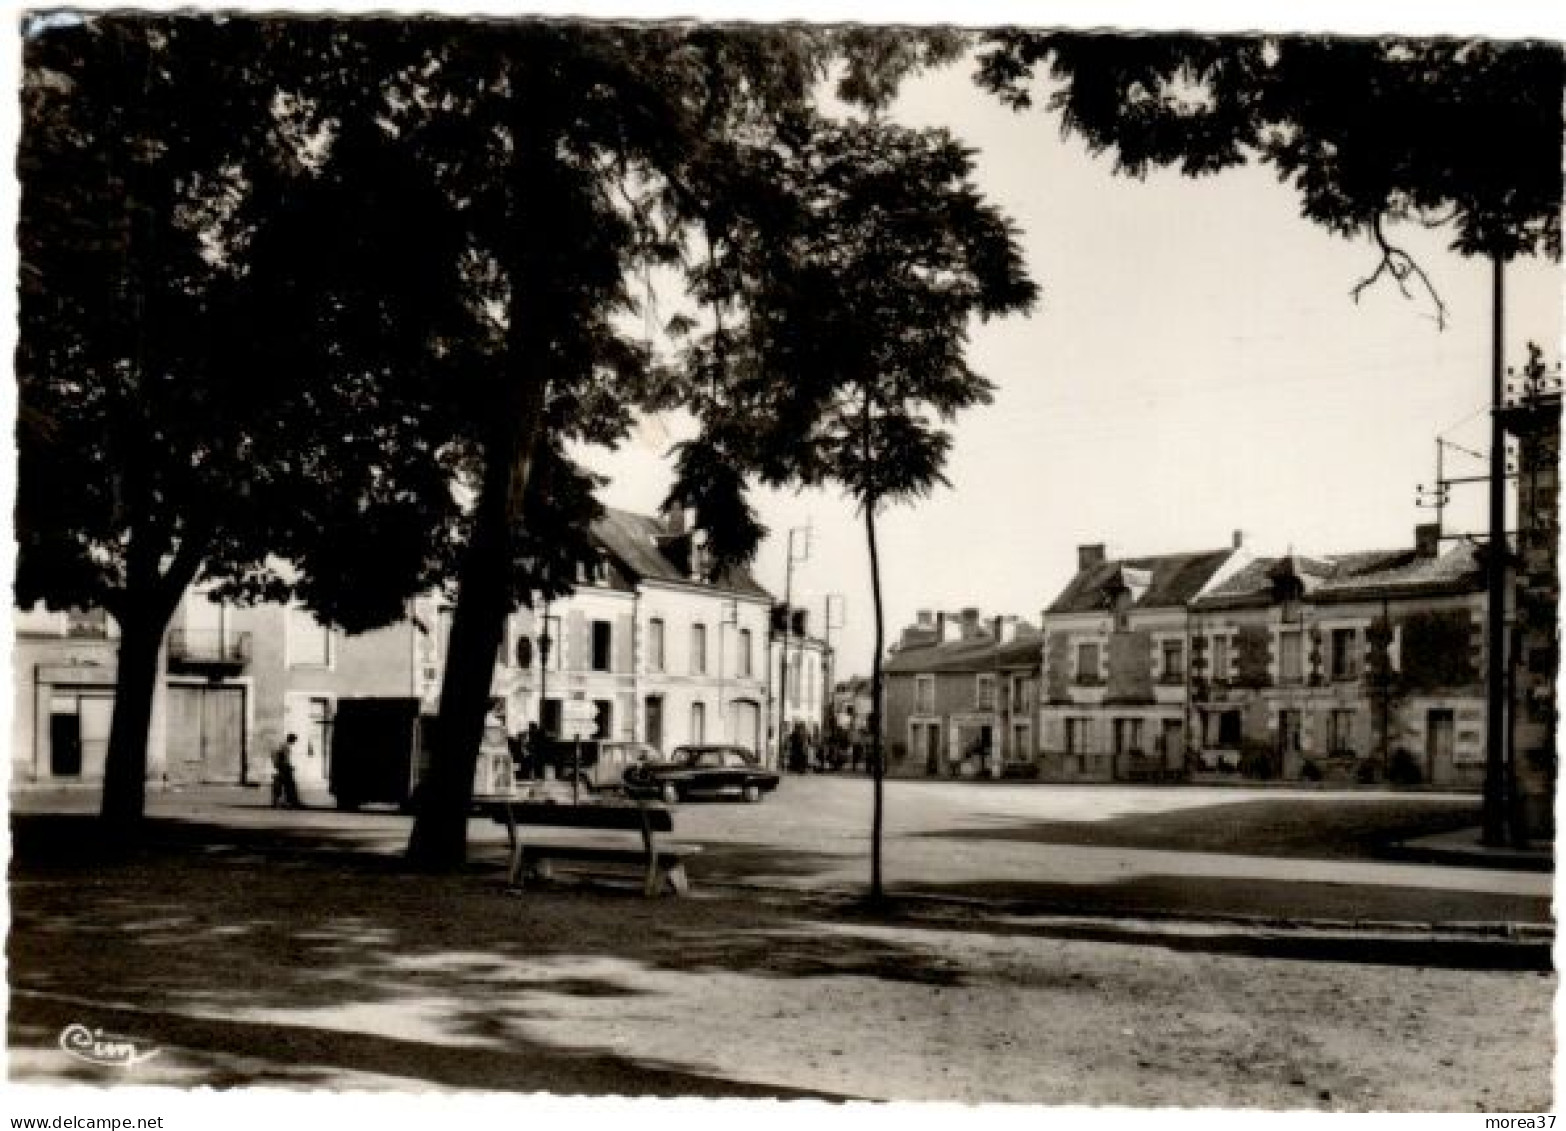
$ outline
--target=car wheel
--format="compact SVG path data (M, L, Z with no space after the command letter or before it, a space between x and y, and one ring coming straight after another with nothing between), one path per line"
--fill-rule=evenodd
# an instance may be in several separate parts
M666 803L673 804L680 801L680 792L676 785L672 783L667 783L662 787L661 794L662 800Z
M746 784L743 789L743 798L746 803L755 803L760 801L762 796L762 792L759 786L755 784Z

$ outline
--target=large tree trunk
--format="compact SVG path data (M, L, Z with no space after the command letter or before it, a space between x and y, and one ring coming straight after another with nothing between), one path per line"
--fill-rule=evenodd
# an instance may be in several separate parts
M435 725L431 758L408 848L408 858L416 867L436 871L456 869L464 863L474 770L488 710L495 663L511 604L510 575L513 527L520 513L541 413L541 396L518 397L485 454L485 474L474 522L472 537L459 576L459 589L445 662L439 715Z
M513 70L513 199L529 203L512 217L513 237L506 269L510 286L506 342L505 388L484 453L484 474L470 541L458 578L458 593L446 658L430 763L407 853L411 865L429 871L450 871L464 865L475 764L487 714L496 658L512 603L511 580L514 534L524 517L524 505L534 449L541 429L547 383L549 311L539 292L553 283L548 250L552 236L548 207L556 181L550 132L536 119L540 96L523 85L528 68L520 64Z
M871 709L869 718L873 788L873 807L871 853L871 883L870 900L875 904L885 899L882 872L883 815L884 807L884 762L881 720L883 708L882 661L884 634L884 616L875 521L875 501L869 498L865 503L865 520L870 561L875 628L871 680Z
M148 601L144 606L117 618L120 630L114 706L105 765L100 814L104 826L111 836L122 839L132 836L144 814L149 732L160 667L162 644L172 612Z
M150 723L159 678L163 641L174 612L198 570L206 548L204 536L185 531L164 573L158 567L172 546L167 538L142 532L134 536L127 552L126 586L110 610L120 629L115 698L100 809L101 824L113 839L132 838L144 814Z

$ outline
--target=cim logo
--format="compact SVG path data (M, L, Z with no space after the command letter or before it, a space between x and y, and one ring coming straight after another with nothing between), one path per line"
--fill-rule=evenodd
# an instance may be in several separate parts
M128 1067L156 1056L159 1050L155 1048L142 1049L131 1038L107 1034L102 1030L93 1030L79 1023L73 1023L62 1031L59 1043L63 1051L84 1062L100 1066Z

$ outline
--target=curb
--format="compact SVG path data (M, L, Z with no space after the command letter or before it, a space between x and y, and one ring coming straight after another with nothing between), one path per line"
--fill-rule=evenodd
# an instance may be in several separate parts
M1385 859L1401 862L1535 873L1549 873L1555 871L1554 852L1522 852L1513 850L1495 849L1442 848L1399 843L1383 847L1380 854Z
M1093 912L1065 909L1041 910L1036 904L1013 900L894 892L889 897L901 906L986 912L991 918L1000 917L1062 927L1114 925L1129 932L1195 933L1200 928L1222 927L1262 936L1282 933L1315 934L1325 937L1368 937L1416 939L1424 941L1479 941L1530 945L1553 944L1556 932L1552 924L1505 921L1462 921L1440 922L1289 918L1232 914L1193 915L1152 910L1131 913ZM838 902L863 896L860 891L841 888L807 890L739 881L705 879L701 888L755 893L806 901L813 900Z

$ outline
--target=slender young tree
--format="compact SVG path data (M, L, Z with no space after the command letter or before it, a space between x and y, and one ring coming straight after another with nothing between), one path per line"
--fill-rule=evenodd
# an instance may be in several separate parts
M875 651L872 659L871 764L874 783L870 871L870 900L884 901L882 854L884 759L882 747L884 616L876 519L885 507L926 497L945 481L942 469L952 441L947 427L963 410L991 401L992 387L964 359L971 319L1029 311L1039 294L1024 267L1014 228L974 187L972 155L943 131L903 129L871 119L819 130L772 183L792 197L789 237L732 242L714 262L707 297L719 311L742 302L745 317L731 326L718 322L690 350L692 368L708 377L697 403L705 435L682 448L674 497L709 513L744 514L742 470L769 484L835 485L854 501L864 520L875 612Z

